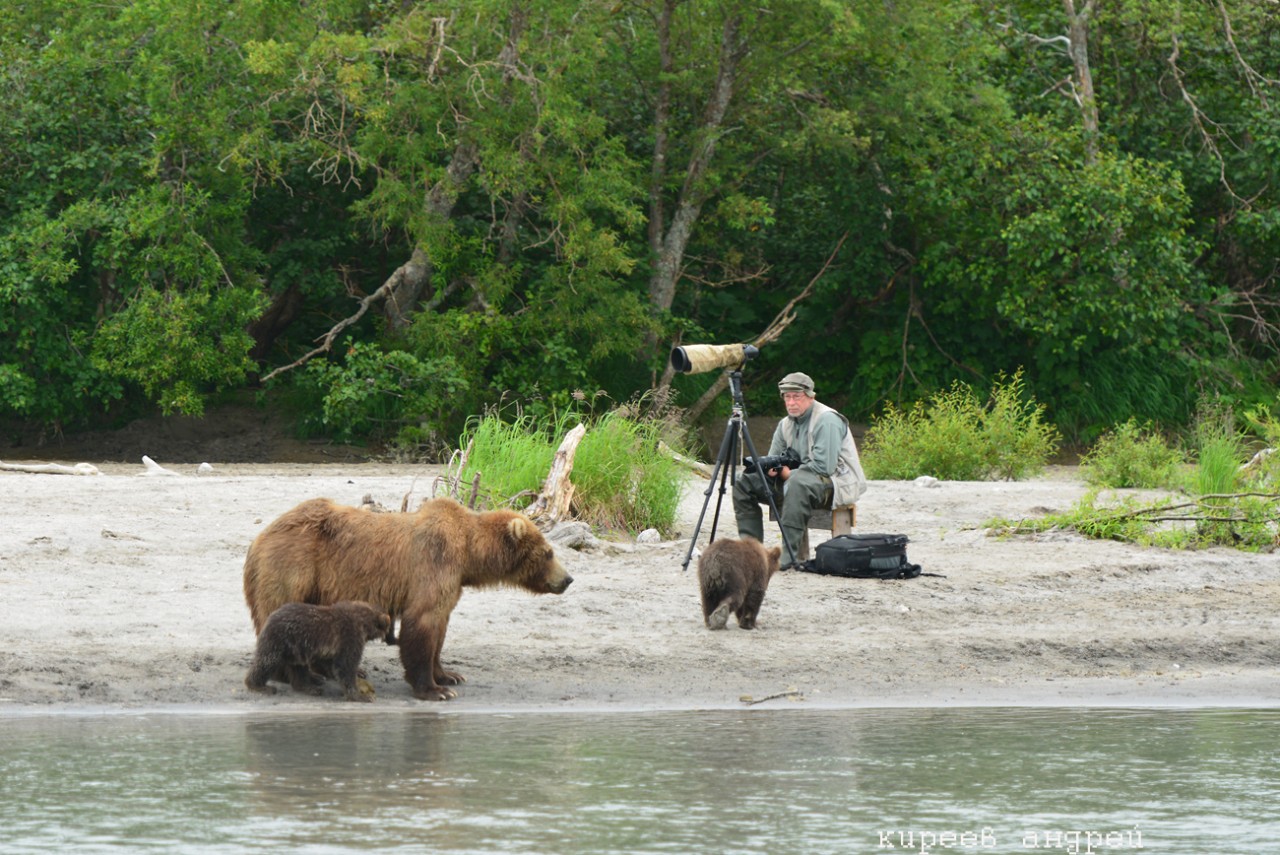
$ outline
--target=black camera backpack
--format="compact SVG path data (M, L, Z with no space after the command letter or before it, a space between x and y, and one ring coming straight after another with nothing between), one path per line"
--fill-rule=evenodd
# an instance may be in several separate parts
M907 536L899 534L867 533L839 535L817 546L812 560L797 565L797 569L820 574L852 578L907 579L921 575L922 566L908 562L906 552Z

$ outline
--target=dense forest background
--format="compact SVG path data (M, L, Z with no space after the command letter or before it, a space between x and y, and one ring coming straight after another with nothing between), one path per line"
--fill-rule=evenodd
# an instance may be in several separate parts
M251 393L295 414L302 429L337 439L424 446L454 439L468 417L504 401L535 415L671 393L696 418L728 411L717 373L672 376L667 355L676 343L760 343L745 375L749 407L774 412L777 377L796 369L815 376L820 397L858 421L960 382L982 389L1022 368L1027 388L1069 440L1082 443L1131 416L1176 428L1204 397L1275 406L1280 360L1280 4L1267 0L477 0L434 2L363 0L10 0L0 17L0 424L53 436L153 413L199 415L211 403Z

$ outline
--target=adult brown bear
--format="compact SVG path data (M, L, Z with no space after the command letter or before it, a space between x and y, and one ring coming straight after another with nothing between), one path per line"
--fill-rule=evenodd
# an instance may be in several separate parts
M767 549L758 541L750 537L738 539L722 539L712 542L699 559L698 572L705 626L714 630L724 629L730 612L736 615L739 628L753 630L770 578L779 570L781 547L777 546Z
M343 600L362 600L400 620L400 657L415 698L444 701L457 695L450 687L464 681L462 675L443 669L439 659L450 616L464 587L518 586L534 593L563 593L572 580L537 527L526 517L509 509L474 513L451 499L438 498L425 501L415 513L374 513L322 499L308 500L282 515L261 532L249 548L244 567L244 592L257 633L261 631L269 615L286 602L330 604Z

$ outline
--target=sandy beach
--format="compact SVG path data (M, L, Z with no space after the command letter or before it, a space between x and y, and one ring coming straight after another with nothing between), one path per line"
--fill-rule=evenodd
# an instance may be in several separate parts
M1194 552L1147 549L1060 533L1010 539L990 536L983 524L995 517L1017 519L1069 508L1086 490L1072 467L1051 467L1042 477L1022 482L873 483L858 507L858 530L907 534L910 559L935 575L894 582L840 579L796 572L776 575L764 602L757 631L703 627L694 565L682 570L708 482L690 475L676 538L650 544L611 540L589 549L562 549L562 560L576 580L563 596L533 596L517 590L467 590L452 617L443 662L467 677L457 699L439 704L415 700L404 682L396 648L370 641L363 664L377 695L373 704L345 704L334 684L320 699L285 690L272 698L248 692L242 683L255 640L241 588L244 551L267 523L299 502L321 496L357 506L366 495L390 509L427 497L439 467L380 463L210 464L211 471L158 459L171 475L148 475L142 463L94 463L101 474L89 476L0 472L0 487L8 512L0 533L0 714L130 710L216 711L331 710L335 704L372 711L431 708L449 712L732 708L752 702L773 706L866 707L973 705L1274 706L1280 703L1277 658L1280 558L1219 549ZM735 536L727 497L717 536ZM717 498L713 494L697 542L706 543Z

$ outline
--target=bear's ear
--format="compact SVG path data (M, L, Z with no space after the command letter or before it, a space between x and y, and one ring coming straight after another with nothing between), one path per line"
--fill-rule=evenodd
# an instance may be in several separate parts
M508 524L508 533L514 540L519 541L523 539L528 533L530 525L529 521L522 516L516 516L511 519Z
M781 556L781 546L774 546L768 550L767 554L770 561L778 561Z

